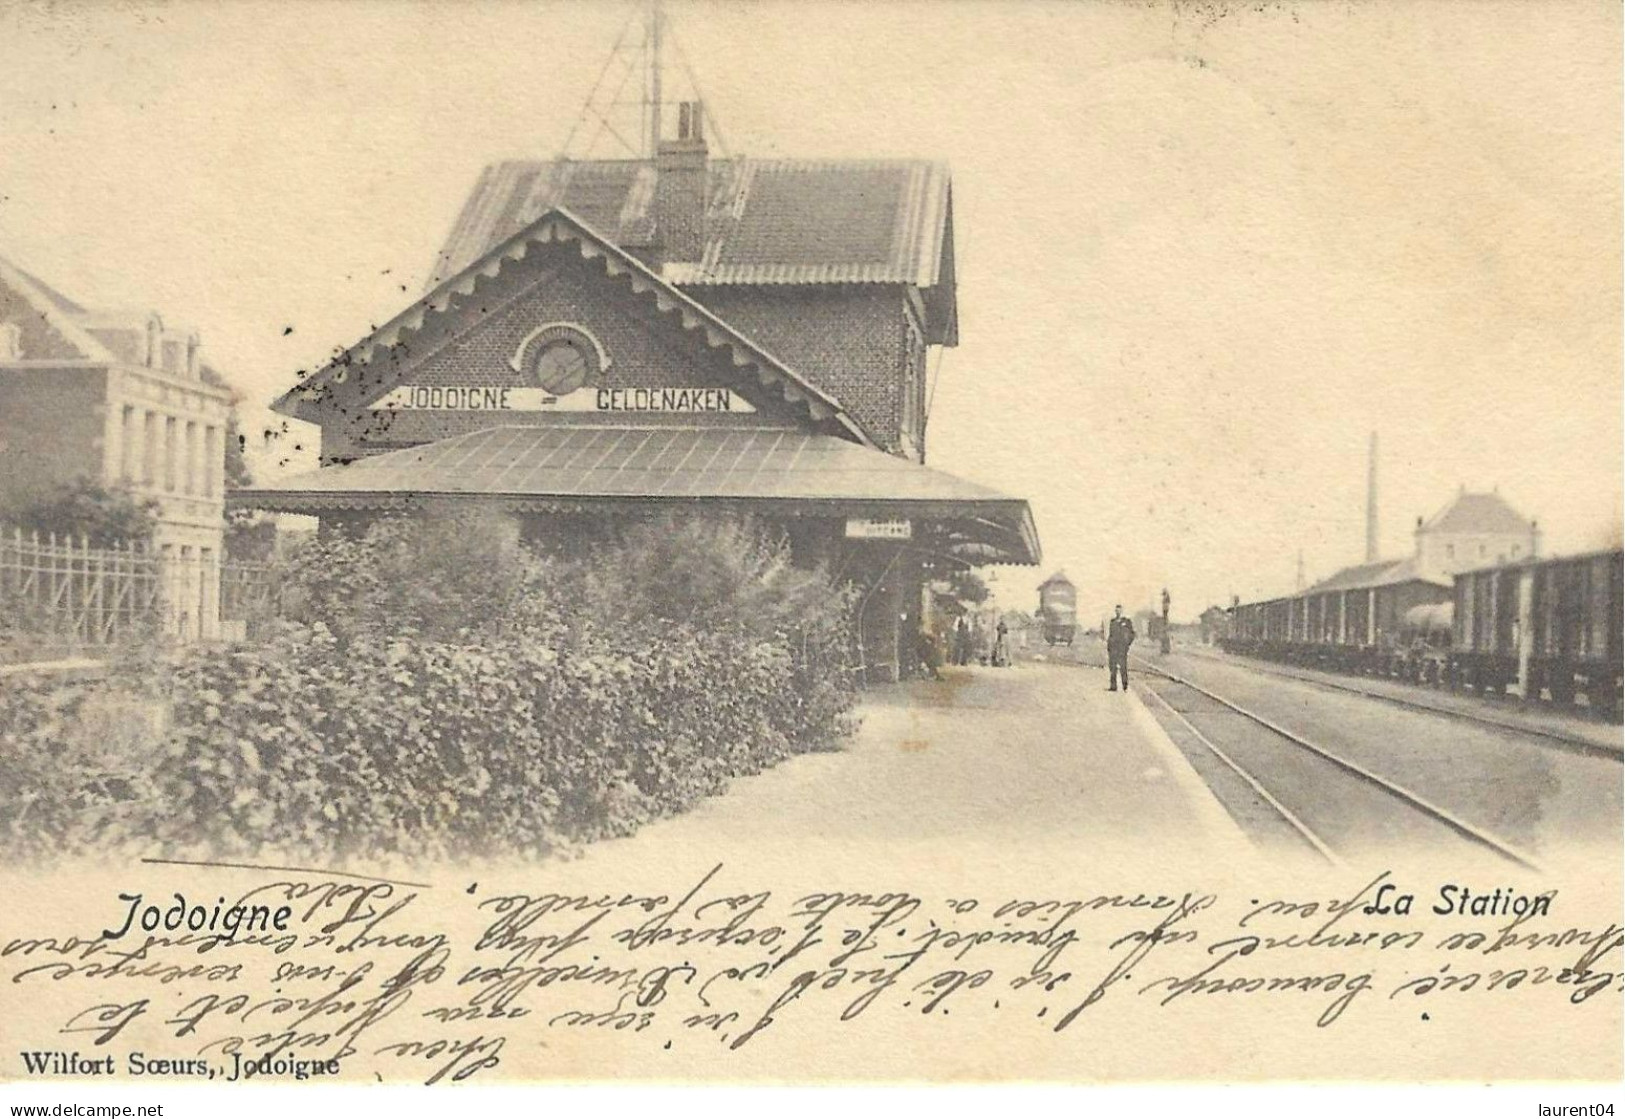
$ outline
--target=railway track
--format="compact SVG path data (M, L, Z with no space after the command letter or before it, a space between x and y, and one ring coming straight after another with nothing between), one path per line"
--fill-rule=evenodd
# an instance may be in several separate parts
M1325 689L1369 698L1410 710L1419 711L1470 724L1505 730L1555 743L1558 747L1588 756L1604 757L1616 761L1625 761L1625 753L1602 746L1591 740L1555 729L1499 718L1487 714L1438 705L1407 697L1368 689L1352 684L1305 675L1275 668L1253 658L1244 658L1245 665L1250 671L1296 681ZM1156 666L1147 664L1146 671L1160 671Z
M1162 683L1159 687L1139 687L1171 720L1261 804L1277 825L1330 865L1343 866L1339 848L1356 845L1361 832L1385 830L1372 822L1394 820L1393 806L1403 806L1407 831L1443 831L1479 850L1526 870L1540 870L1535 858L1517 845L1399 783L1209 689L1153 663L1133 657L1137 671ZM1083 667L1102 667L1075 653L1061 662ZM1237 720L1249 730L1239 738L1234 735ZM1228 736L1235 740L1226 745L1214 739ZM1216 732L1228 722L1227 735ZM1313 773L1302 764L1309 759Z
M1137 667L1146 674L1200 696L1267 733L1268 743L1254 744L1247 752L1263 759L1285 747L1288 753L1307 754L1334 768L1347 779L1389 801L1397 803L1478 848L1527 870L1540 869L1534 858L1509 841L1465 819L1412 790L1198 684L1142 660ZM1334 839L1328 839L1306 820L1307 811L1290 807L1291 793L1278 789L1272 791L1257 771L1265 767L1238 759L1234 748L1227 750L1196 725L1195 721L1157 688L1142 688L1197 742L1249 788L1299 840L1331 865L1342 865ZM1316 781L1320 802L1335 799Z

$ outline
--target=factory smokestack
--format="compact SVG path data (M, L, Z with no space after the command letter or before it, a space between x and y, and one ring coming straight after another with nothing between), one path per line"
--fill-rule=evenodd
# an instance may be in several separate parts
M1378 560L1378 490L1377 481L1378 439L1377 432L1372 432L1370 439L1368 474L1368 491L1366 515L1366 538L1365 559L1368 563Z

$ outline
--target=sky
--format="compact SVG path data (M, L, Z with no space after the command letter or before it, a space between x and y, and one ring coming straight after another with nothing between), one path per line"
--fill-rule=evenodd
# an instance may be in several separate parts
M1031 501L1045 552L1043 568L995 571L1000 601L1031 610L1039 580L1060 567L1080 586L1080 611L1148 603L1166 585L1179 618L1218 602L1290 591L1301 552L1310 579L1363 559L1367 440L1378 431L1382 554L1407 555L1413 526L1458 490L1494 488L1543 527L1548 552L1617 544L1621 521L1621 12L1611 3L1385 3L697 2L667 1L668 22L730 152L761 157L934 157L952 165L962 343L943 353L926 441L930 464ZM207 357L238 389L250 431L285 423L263 409L276 394L410 301L485 162L557 155L633 6L629 1L411 3L401 0L61 4L0 0L0 254L90 306L152 308L201 331ZM290 423L286 435L250 447L260 476L314 464L314 430ZM673 51L666 81L673 95L694 84Z

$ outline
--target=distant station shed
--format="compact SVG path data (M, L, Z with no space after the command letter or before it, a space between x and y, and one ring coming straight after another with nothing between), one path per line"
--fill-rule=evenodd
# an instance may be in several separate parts
M867 678L893 679L912 670L931 580L958 566L1038 563L1039 545L1029 504L924 465L927 352L958 341L951 195L947 168L924 161L711 160L696 107L685 107L679 138L661 143L655 160L498 164L485 170L438 258L429 292L276 401L278 410L321 427L321 468L232 496L238 506L318 515L326 532L439 498L489 503L519 514L537 539L583 540L627 520L671 511L747 513L785 528L798 562L823 563L862 588L859 636Z

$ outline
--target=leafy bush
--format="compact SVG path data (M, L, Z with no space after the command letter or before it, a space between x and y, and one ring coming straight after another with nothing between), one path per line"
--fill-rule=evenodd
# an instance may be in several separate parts
M249 854L267 844L281 851L338 856L387 852L434 856L474 851L496 837L518 849L546 850L552 842L555 795L545 783L540 735L530 715L530 698L510 650L478 650L404 640L387 643L366 638L343 645L319 631L266 648L235 650L223 658L194 660L176 671L172 692L173 726L155 752L150 774L166 812L152 816L150 836L167 848Z
M151 743L162 731L163 709L149 677L117 668L110 679L95 680L15 674L0 682L0 832L0 843L7 855L28 858L78 849L116 846L133 821L139 821L156 798L146 763Z
M161 673L116 672L104 683L48 687L36 680L0 684L0 842L19 855L118 847L232 855L271 851L316 858L546 853L562 846L628 832L800 751L832 748L850 729L856 695L844 660L847 600L819 573L793 568L783 545L747 523L657 524L636 528L586 561L541 561L524 548L511 522L453 511L447 515L381 522L360 538L331 536L310 544L287 575L289 619L284 633L261 645L193 656Z
M107 488L92 479L81 477L68 482L59 483L41 492L15 500L8 508L0 511L0 518L21 529L71 539L85 538L92 547L149 542L155 527L158 504L154 499L141 499L124 490Z
M524 633L545 639L549 627L541 599L547 598L549 575L541 562L520 544L518 523L498 513L446 503L432 506L419 515L384 518L360 536L335 533L316 537L293 551L284 581L285 615L297 623L326 626L343 643L360 635L417 637L434 640L477 641Z
M789 683L764 702L786 709L779 714L784 725L810 728L792 739L798 749L816 749L833 743L853 729L844 721L858 698L851 656L851 613L857 597L851 588L835 588L825 570L793 567L789 542L747 519L698 519L667 516L633 527L585 571L576 573L565 594L586 603L588 615L621 632L637 631L651 618L783 645L789 659Z

